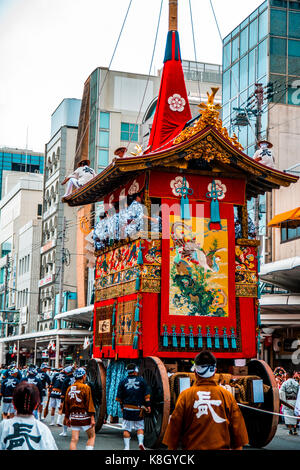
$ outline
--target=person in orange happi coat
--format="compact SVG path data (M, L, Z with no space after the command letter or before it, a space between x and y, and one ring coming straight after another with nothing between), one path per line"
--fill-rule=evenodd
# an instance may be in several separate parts
M216 370L216 359L210 351L201 351L195 358L194 370L196 378L194 385L182 392L179 396L162 442L171 450L181 449L186 450L224 450L228 449L239 450L248 443L248 436L244 420L236 400L230 392L215 382L214 377Z
M67 426L71 427L72 433L70 446L70 450L76 450L79 437L80 431L86 431L88 438L85 449L88 450L93 450L95 441L95 409L92 397L91 389L89 385L85 383L86 379L86 372L84 368L80 367L74 371L74 376L75 380L74 384L70 385L67 390L65 396L65 417Z

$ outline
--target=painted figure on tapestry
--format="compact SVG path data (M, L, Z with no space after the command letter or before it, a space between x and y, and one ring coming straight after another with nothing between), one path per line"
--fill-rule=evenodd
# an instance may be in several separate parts
M170 269L170 315L179 315L220 316L228 316L228 244L227 221L223 219L220 230L208 230L209 219L192 218L191 222L184 222L177 216L171 216L170 221L171 240Z

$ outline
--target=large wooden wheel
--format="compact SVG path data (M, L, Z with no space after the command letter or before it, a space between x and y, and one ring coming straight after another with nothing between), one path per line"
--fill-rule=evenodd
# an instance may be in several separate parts
M276 432L280 416L249 409L241 407L248 433L249 439L249 443L252 447L259 448L265 447L273 438ZM279 393L275 378L271 369L266 362L259 360L251 360L248 364L248 374L258 376L262 379L264 384L270 386L269 391L264 396L265 399L261 406L261 409L271 412L279 413L280 404L279 397Z
M144 439L146 448L158 448L161 443L168 424L170 412L170 392L168 376L166 369L162 361L156 357L148 357L141 360L140 367L140 373L147 382L151 390L151 412L149 415L145 414L145 429L144 431L145 435Z
M90 359L87 366L87 382L90 386L92 391L92 396L96 412L95 415L95 431L97 432L101 429L103 424L106 417L106 370L101 360L99 359Z

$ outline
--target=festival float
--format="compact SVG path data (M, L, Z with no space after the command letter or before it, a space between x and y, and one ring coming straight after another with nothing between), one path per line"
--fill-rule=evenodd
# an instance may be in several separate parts
M192 120L181 64L179 40L176 24L172 23L174 2L170 2L170 22L159 95L148 147L143 151L117 158L96 177L63 200L71 206L80 206L102 201L110 219L111 209L118 205L119 230L117 237L110 236L96 245L95 286L93 329L93 353L88 365L88 374L96 407L96 430L100 430L107 416L120 416L119 404L115 400L118 383L124 376L127 362L136 362L151 388L152 412L145 416L145 446L151 448L159 447L180 391L193 383L192 360L201 349L211 350L218 360L217 380L234 394L244 416L251 446L263 447L272 440L278 424L279 396L273 372L265 362L257 359L259 339L259 288L258 279L259 259L258 252L259 240L249 237L247 201L267 192L297 182L296 177L261 164L245 154L235 135L231 137L219 117L220 106L214 102L216 87L209 91L206 103L200 103L200 115ZM129 233L125 226L131 218L129 203L137 194L142 197L144 215ZM244 367L235 366L236 359L247 360ZM152 224L159 211L160 223ZM234 229L238 222L240 234Z

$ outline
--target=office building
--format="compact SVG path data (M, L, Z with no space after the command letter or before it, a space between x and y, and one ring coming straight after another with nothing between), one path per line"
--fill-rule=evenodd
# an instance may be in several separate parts
M300 176L300 44L300 1L267 0L262 4L223 39L223 58L222 115L225 126L229 128L231 133L235 132L248 155L253 156L258 138L266 139L272 143L275 162L275 168ZM260 224L259 231L262 246L260 279L262 283L261 312L261 324L262 343L261 356L274 366L291 362L293 351L291 345L300 335L299 236L299 228L292 213L299 207L300 182L288 188L281 188L260 198ZM254 205L252 200L249 206L249 212L253 214ZM254 94L260 87L260 83L263 88L263 94Z
M17 149L9 148L3 147L5 148L0 148L0 197L3 197L3 192L7 193L8 189L3 187L4 181L3 172L19 172L38 173L42 174L44 167L44 154L25 149Z

